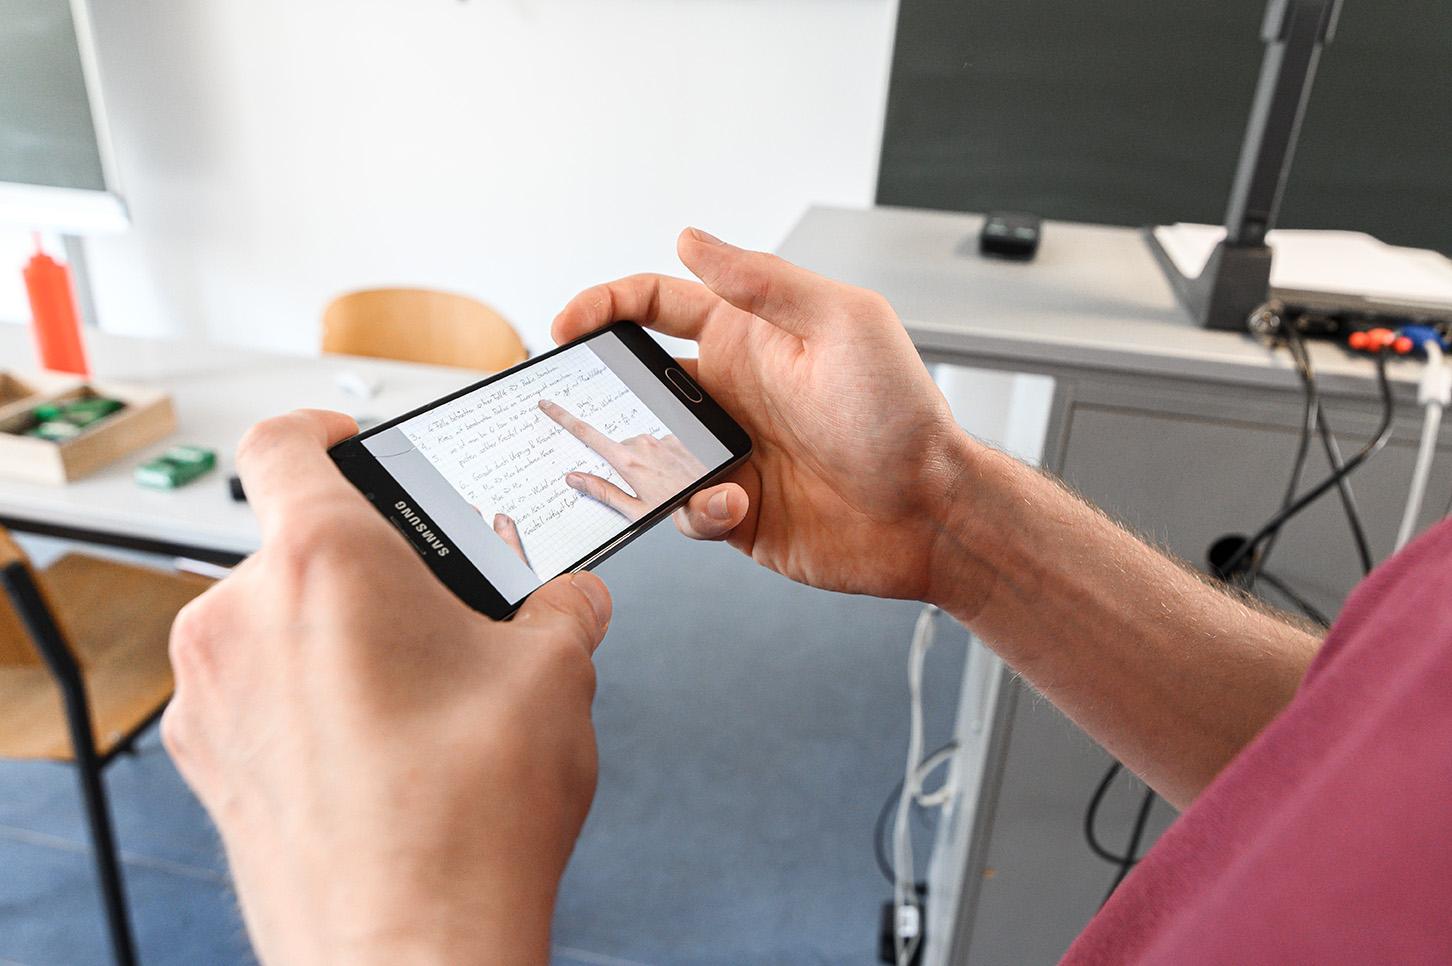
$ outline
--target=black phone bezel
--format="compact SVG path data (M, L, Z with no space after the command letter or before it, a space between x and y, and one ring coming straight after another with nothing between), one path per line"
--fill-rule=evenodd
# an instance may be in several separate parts
M619 321L354 435L332 446L328 452L343 474L387 520L394 524L435 574L465 604L497 621L511 616L528 596L511 604L433 522L412 497L362 445L362 440L545 360L562 351L612 333L659 379L728 450L728 459L652 513L632 523L610 541L581 558L562 572L573 573L593 567L673 512L694 493L722 479L749 457L753 445L748 435L643 328L631 321ZM700 401L691 399L666 373L671 372L700 393ZM407 519L398 509L401 503L416 520ZM440 545L450 551L441 554Z

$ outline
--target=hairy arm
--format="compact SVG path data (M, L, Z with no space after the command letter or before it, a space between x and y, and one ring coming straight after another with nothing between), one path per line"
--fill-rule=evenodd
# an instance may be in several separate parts
M946 494L929 598L971 628L1023 677L1172 804L1182 808L1290 701L1320 643L1316 637L1212 584L1178 561L1135 537L1059 484L1007 456L964 439L954 463L963 473Z

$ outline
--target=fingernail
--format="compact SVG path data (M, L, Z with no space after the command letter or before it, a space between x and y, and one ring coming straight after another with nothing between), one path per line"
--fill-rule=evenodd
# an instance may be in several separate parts
M708 501L707 512L714 519L724 521L730 518L730 512L728 496L727 492L719 492Z
M575 473L571 473L566 476L565 481L567 485L573 488L578 488L583 485L584 481L582 475Z
M541 399L538 404L538 405L541 410L548 411L551 409L556 408L554 403L548 400Z
M610 595L603 581L589 572L582 572L572 577L572 582L587 598L602 629L607 626L611 618L612 606Z
M708 232L693 227L689 229L693 236L699 241L713 245L721 245L725 243L721 240Z
M507 526L507 516L497 513L493 521L493 528L498 532L503 532Z

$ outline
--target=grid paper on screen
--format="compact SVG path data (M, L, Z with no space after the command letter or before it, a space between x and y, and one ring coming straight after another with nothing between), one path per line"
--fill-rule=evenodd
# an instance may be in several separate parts
M552 401L616 441L642 434L664 437L670 431L587 345L580 345L399 426L446 480L491 523L498 512L513 518L530 565L541 579L548 580L626 528L628 522L621 514L565 485L565 474L578 471L600 476L629 493L634 492L608 463L537 408L540 400Z

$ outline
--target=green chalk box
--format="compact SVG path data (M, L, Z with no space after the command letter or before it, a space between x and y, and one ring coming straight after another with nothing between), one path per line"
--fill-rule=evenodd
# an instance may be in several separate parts
M145 486L163 489L173 489L187 484L209 471L216 465L216 454L212 450L192 445L178 445L170 448L159 457L142 464L134 469L133 476L136 483Z

